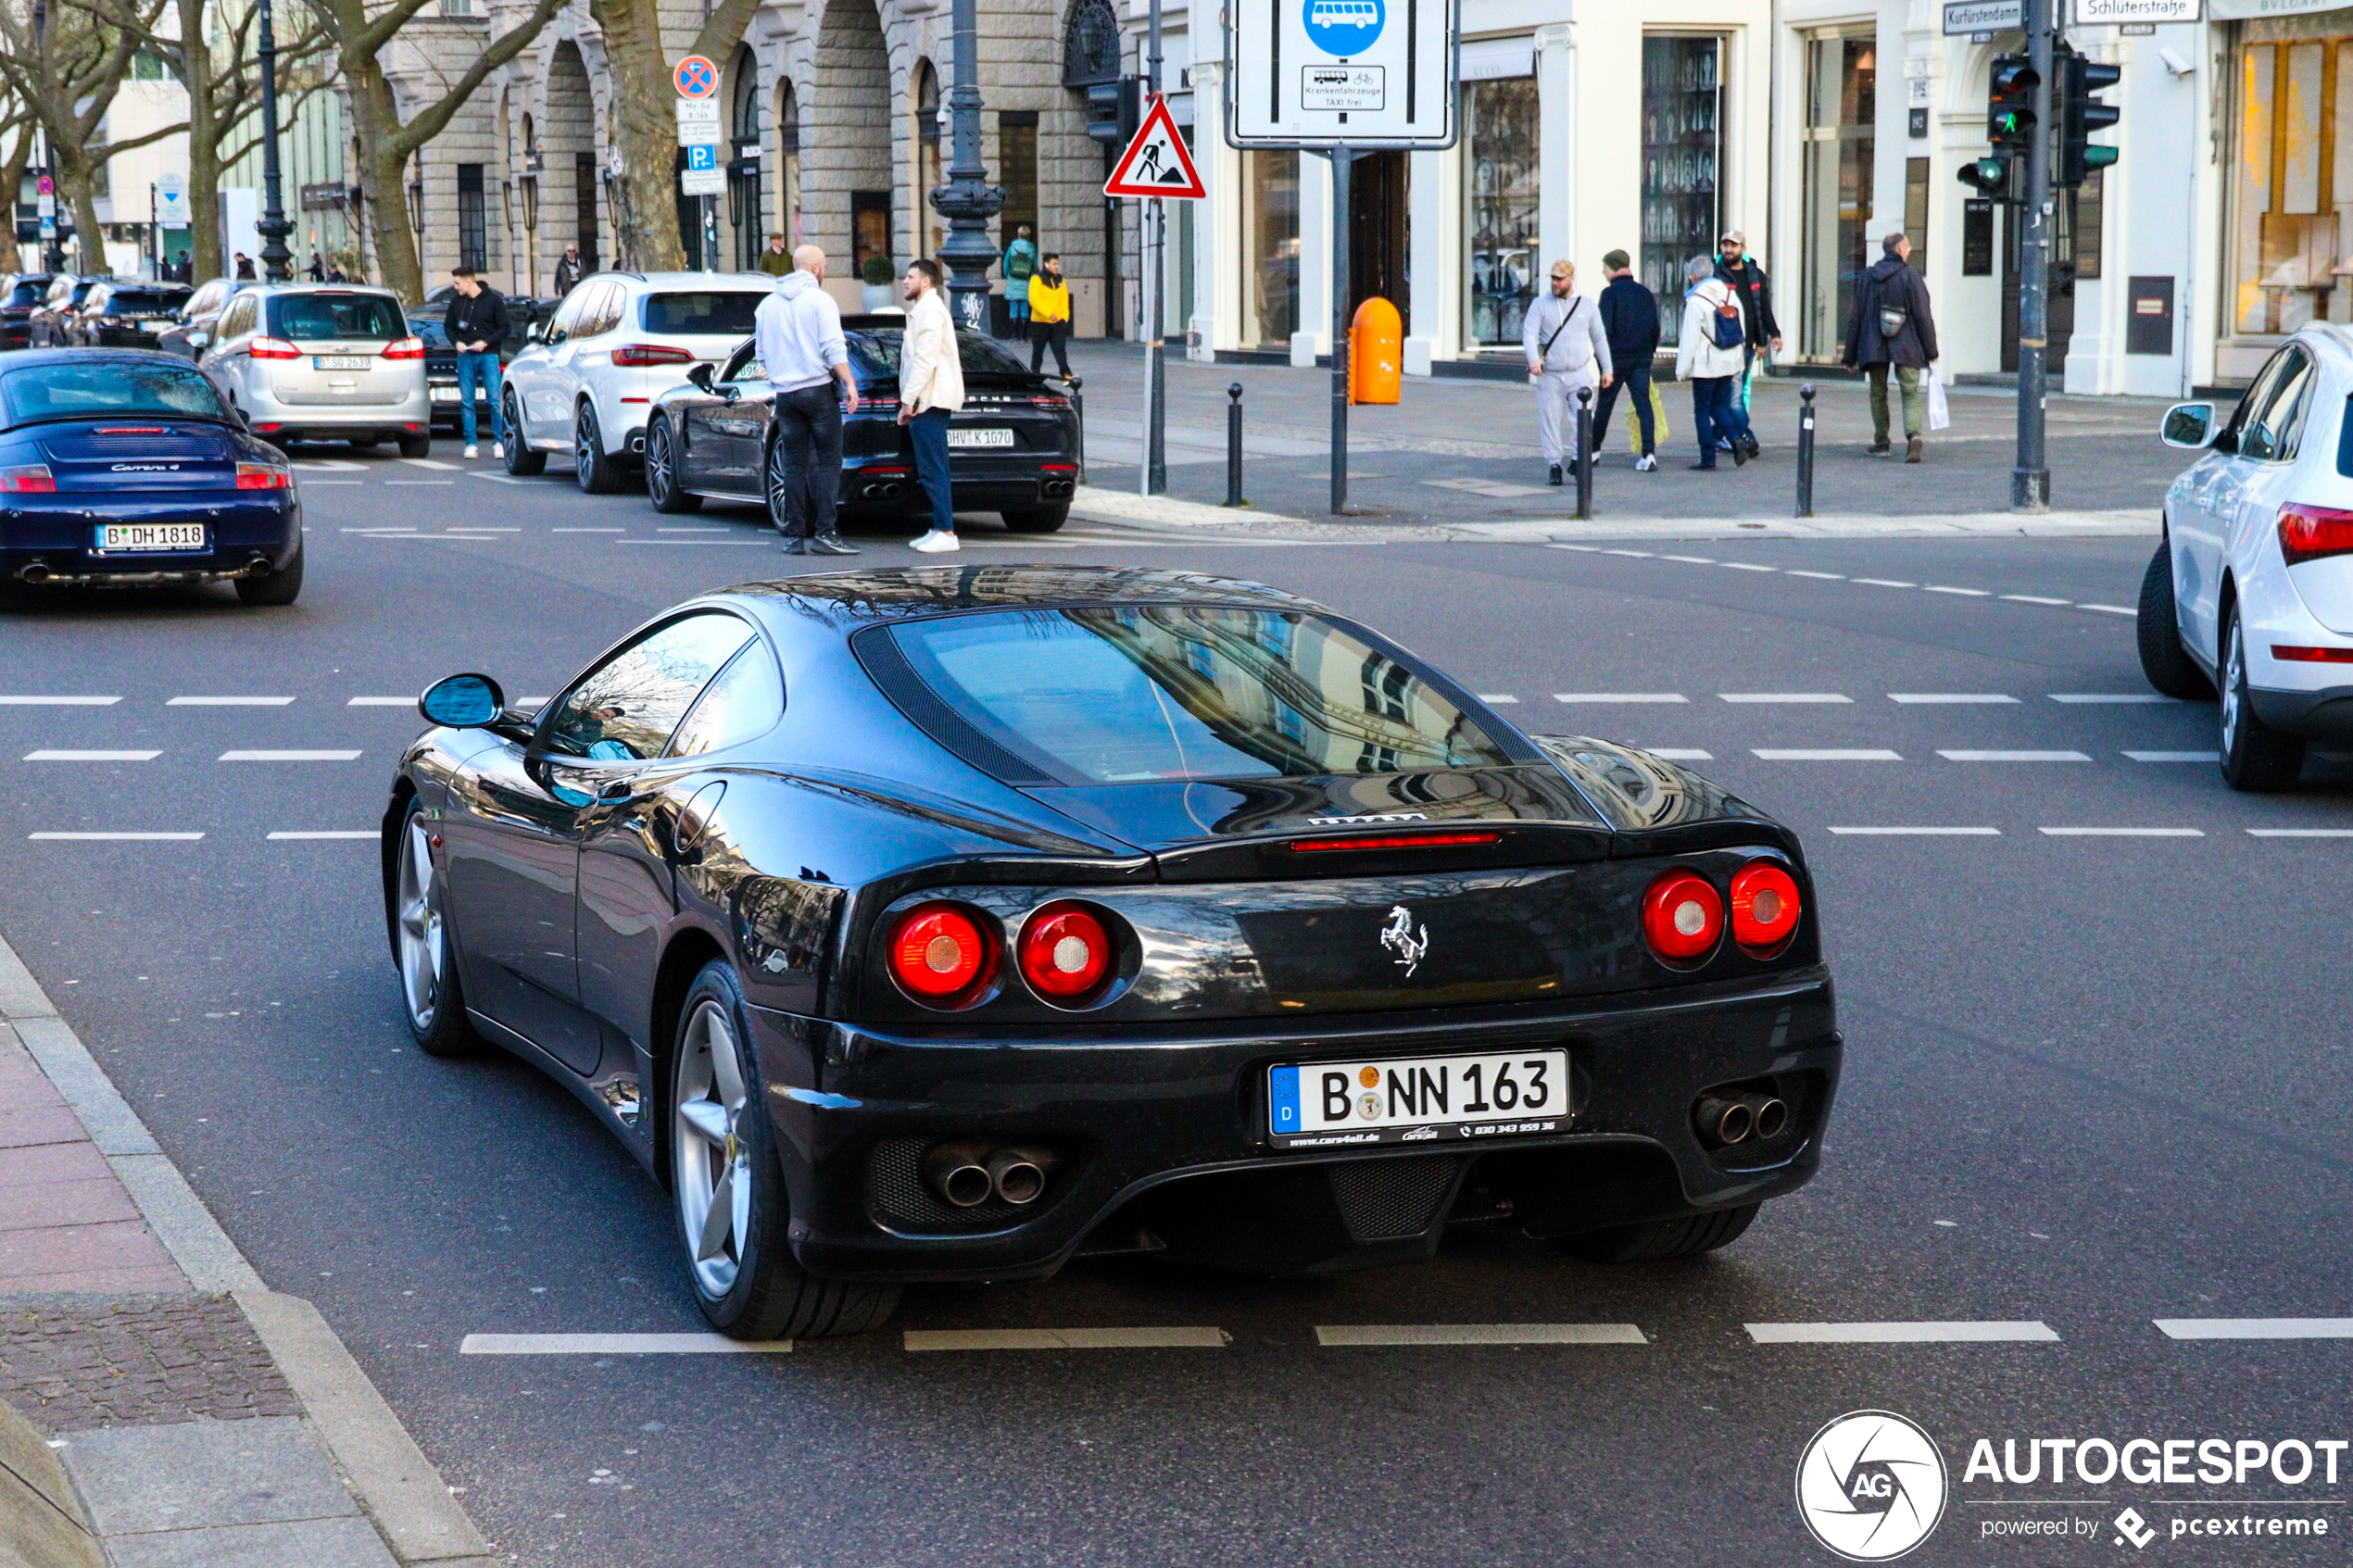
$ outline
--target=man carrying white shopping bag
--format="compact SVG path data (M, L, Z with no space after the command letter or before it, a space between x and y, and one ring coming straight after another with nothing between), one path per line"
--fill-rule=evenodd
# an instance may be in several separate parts
M1843 363L1866 370L1875 434L1868 454L1879 458L1891 454L1888 383L1892 371L1900 387L1907 445L1906 462L1923 461L1921 377L1940 356L1925 283L1909 263L1911 246L1907 236L1897 231L1882 240L1883 255L1855 289L1853 307L1846 324Z

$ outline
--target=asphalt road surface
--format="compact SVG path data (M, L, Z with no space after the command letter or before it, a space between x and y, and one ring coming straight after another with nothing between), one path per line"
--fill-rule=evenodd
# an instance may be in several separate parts
M2341 1561L2353 1513L2353 1459L2292 1485L2262 1467L2222 1484L1964 1479L1971 1447L2039 1438L2324 1440L2353 1437L2347 1339L2177 1338L2158 1320L2343 1317L2353 1301L2343 1236L2353 1179L2346 889L2353 868L2353 759L2318 758L2296 794L2235 797L2216 775L2212 707L2152 700L2137 671L2131 615L2147 541L1760 541L1752 546L1212 542L1077 523L1053 541L1015 541L975 521L963 566L1035 559L1178 565L1299 588L1391 633L1537 729L1618 736L1688 757L1806 834L1848 1030L1848 1069L1818 1180L1711 1259L1648 1269L1590 1267L1506 1232L1458 1233L1431 1265L1273 1284L1127 1261L1083 1263L1045 1283L914 1290L890 1330L774 1355L467 1356L466 1335L700 1330L664 1196L564 1092L508 1058L434 1061L407 1044L383 927L373 828L422 685L466 668L543 695L640 618L704 588L788 570L754 513L659 519L640 495L585 499L562 475L515 483L482 465L304 458L309 579L296 608L245 611L227 591L71 599L0 619L0 926L271 1286L315 1299L502 1552L523 1563L1034 1564L1824 1562L1792 1499L1800 1449L1833 1416L1896 1411L1933 1434L1950 1468L1950 1509L1913 1562L2049 1563L2141 1557L2110 1523L2128 1505L2158 1534L2146 1555L2226 1562ZM1202 1329L1176 1347L914 1350L903 1330ZM1334 1327L1574 1324L1590 1343L1328 1345ZM2171 1537L2177 1521L2325 1520L2328 1537ZM1926 1342L1815 1343L1780 1324L1946 1324ZM883 538L857 564L915 559ZM2010 1533L2059 1520L2067 1539Z

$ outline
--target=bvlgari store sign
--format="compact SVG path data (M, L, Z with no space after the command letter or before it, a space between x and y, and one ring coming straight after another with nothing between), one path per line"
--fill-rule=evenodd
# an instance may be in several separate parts
M2210 14L2214 20L2248 19L2346 9L2346 0L2209 0Z

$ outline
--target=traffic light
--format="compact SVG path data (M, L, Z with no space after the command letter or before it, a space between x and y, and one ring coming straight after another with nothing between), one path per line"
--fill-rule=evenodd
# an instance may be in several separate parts
M2032 95L2042 80L2026 55L2004 55L1994 60L1989 80L1989 139L1997 150L2009 150L2023 154L2031 141L2038 120L2032 107Z
M1976 190L1983 196L1996 201L2012 202L2024 200L2025 166L2023 157L2006 157L1997 153L1961 166L1957 172L1961 182Z
M2070 50L2058 58L2055 73L2063 102L2053 106L2060 132L2058 154L2053 180L2054 186L2071 188L2083 184L2091 171L2113 166L2120 152L2115 146L2090 144L2088 135L2117 124L2121 111L2115 106L2097 101L2093 95L2119 83L2120 67L2093 61Z
M1142 114L1141 94L1142 78L1130 76L1110 82L1096 83L1086 88L1088 114L1088 135L1115 151L1126 147L1140 127Z

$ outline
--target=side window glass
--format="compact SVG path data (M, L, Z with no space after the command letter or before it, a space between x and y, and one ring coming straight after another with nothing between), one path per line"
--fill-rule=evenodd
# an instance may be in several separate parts
M2249 384L2215 446L2218 451L2237 453L2255 418L2267 404L2287 365L2289 351L2284 349L2271 359Z
M560 344L572 335L579 321L588 295L576 288L561 304L545 335L545 341L550 345Z
M595 295L581 329L581 335L585 337L600 336L613 330L619 323L623 292L619 283L606 282Z
M2298 455L2307 423L2312 412L2321 378L2316 365L2307 358L2301 373L2292 387L2284 386L2271 421L2278 433L2278 461L2292 461Z
M765 381L765 374L753 345L746 344L735 352L719 379L723 383L749 383Z
M722 612L703 612L669 622L635 641L587 672L560 699L542 740L547 751L599 761L625 761L658 758L705 684L754 635L744 621Z
M695 756L729 747L765 734L783 717L784 692L775 663L764 644L755 637L707 687L677 731L670 748L672 756Z
M2311 376L2311 361L2302 349L2293 345L2283 351L2272 371L2267 373L2260 401L2254 400L2240 438L2239 455L2255 460L2276 461L2290 454L2284 449L2284 439Z

